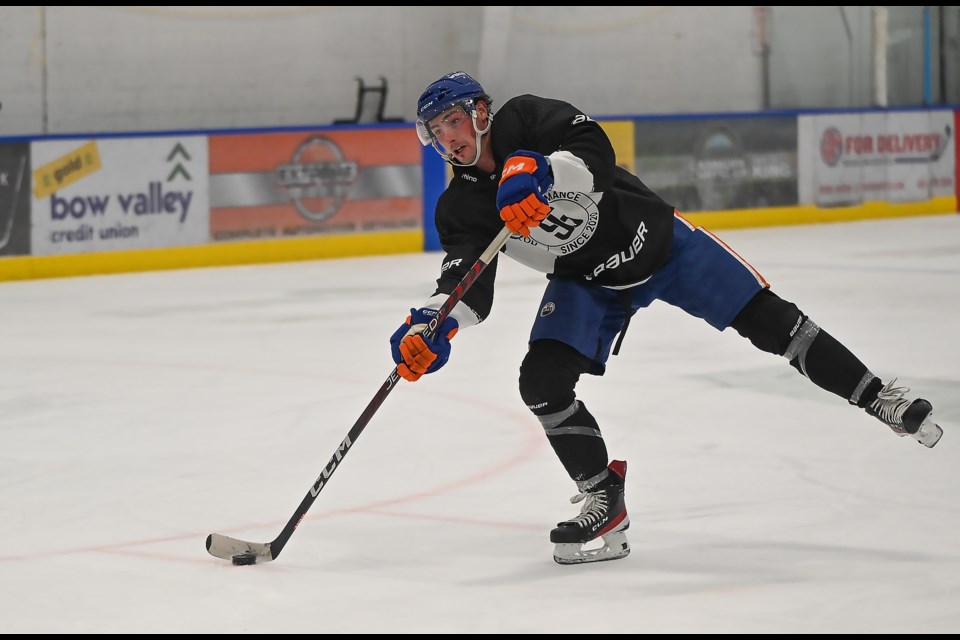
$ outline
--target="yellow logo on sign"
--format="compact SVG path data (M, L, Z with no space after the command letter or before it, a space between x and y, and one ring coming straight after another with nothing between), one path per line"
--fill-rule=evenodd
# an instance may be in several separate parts
M40 199L79 180L101 168L101 162L98 149L95 141L91 141L79 148L33 171L34 197Z

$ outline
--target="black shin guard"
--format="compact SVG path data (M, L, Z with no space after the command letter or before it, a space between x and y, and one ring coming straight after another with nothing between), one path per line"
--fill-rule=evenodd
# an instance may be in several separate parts
M539 340L532 344L520 368L519 388L523 400L540 421L551 445L572 480L581 482L598 474L608 467L608 454L598 424L582 402L576 399L574 389L580 377L589 367L588 359L568 345L553 340Z
M752 299L731 323L731 327L761 350L787 358L792 366L818 386L858 406L864 406L876 396L879 381L854 354L800 311L797 306L780 298L768 289L764 289Z

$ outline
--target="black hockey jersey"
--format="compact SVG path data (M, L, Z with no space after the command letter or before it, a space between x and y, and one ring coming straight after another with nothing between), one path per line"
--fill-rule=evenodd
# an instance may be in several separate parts
M494 173L454 165L452 180L439 198L434 219L445 255L434 295L447 297L503 226L495 201L504 160L517 150L533 150L549 158L556 183L547 196L553 211L525 238L516 234L508 240L501 253L551 277L561 276L616 289L627 288L645 280L665 261L672 241L673 209L632 174L616 164L613 147L600 125L568 103L527 94L510 99L494 115L492 129L484 144L491 144L496 164ZM495 258L467 292L459 305L468 307L480 322L492 309L497 262Z

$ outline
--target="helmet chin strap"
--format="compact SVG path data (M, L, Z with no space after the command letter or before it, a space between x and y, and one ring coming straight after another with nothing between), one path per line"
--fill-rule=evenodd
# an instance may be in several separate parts
M488 132L492 124L493 116L492 112L488 114L488 123L486 129L480 130L477 126L477 114L475 109L471 111L471 118L476 134L476 155L472 162L464 164L457 162L452 153L445 153L434 138L433 145L435 149L446 161L455 166L468 167L475 166L479 161L481 154L481 137Z

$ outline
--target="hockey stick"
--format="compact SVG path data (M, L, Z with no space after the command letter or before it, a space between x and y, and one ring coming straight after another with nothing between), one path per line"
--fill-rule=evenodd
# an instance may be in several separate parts
M395 367L343 440L321 473L315 481L281 532L273 541L266 543L254 543L216 533L209 534L206 540L207 551L215 557L232 560L234 564L244 565L270 561L276 559L321 491L371 419L400 379L399 373ZM439 327L486 267L490 264L510 236L510 230L505 226L480 256L439 309L437 314L428 324L423 335L430 340L434 337Z

